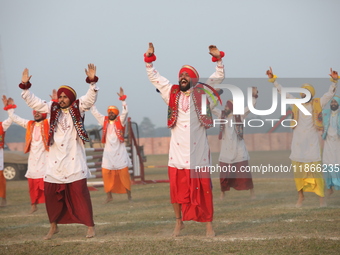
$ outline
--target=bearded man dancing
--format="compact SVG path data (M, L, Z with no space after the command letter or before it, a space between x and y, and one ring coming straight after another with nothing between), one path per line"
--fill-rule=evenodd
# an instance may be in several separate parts
M321 158L319 138L319 131L323 129L321 114L322 114L322 110L329 101L334 97L337 85L338 76L337 72L331 69L331 74L330 74L332 83L327 93L326 93L320 98L314 98L315 94L315 90L313 86L306 83L301 86L310 92L311 96L310 100L302 105L313 115L305 115L295 104L293 107L293 114L294 122L292 120L293 134L290 159L291 159L294 172L294 178L299 197L296 206L301 208L304 198L303 192L313 192L320 197L320 206L326 206L324 199L324 181L321 171L312 171L321 166ZM272 82L277 89L280 94L281 92L281 85L276 80L277 76L273 74L271 67L266 73L268 76L270 82ZM290 94L287 94L287 98L294 99L295 97ZM306 94L301 94L302 99L306 97Z
M178 77L179 85L173 85L154 68L152 62L156 60L153 44L149 42L149 47L144 56L147 74L150 81L160 92L161 96L168 106L168 127L171 128L171 137L169 154L168 171L170 182L170 196L176 218L176 223L173 236L178 236L180 232L184 227L183 221L193 220L199 222L206 222L206 236L211 237L216 235L212 226L213 214L212 188L211 185L210 172L205 170L211 163L210 151L207 139L206 129L213 125L209 100L205 99L206 94L203 84L198 83L199 79L198 71L191 66L185 65L180 69ZM216 70L213 75L209 78L206 85L209 89L213 90L212 86L219 84L224 80L224 67L222 61L224 53L219 51L214 45L209 46L210 53L213 57L213 61L217 63Z
M29 73L27 67L24 71L22 77L22 83L18 85L23 90L22 97L31 108L37 111L50 114L50 125L48 143L50 147L49 152L48 165L44 179L44 191L46 203L46 208L51 225L48 233L43 239L50 239L54 234L58 232L58 224L80 223L86 225L88 228L86 237L90 238L95 235L91 200L87 185L87 178L91 175L87 166L84 144L89 138L84 127L84 122L85 111L88 111L96 101L98 88L95 86L98 79L96 75L96 68L93 64L89 64L85 72L87 76L86 82L91 84L86 94L78 99L75 90L68 86L64 85L59 88L57 92L58 102L47 102L35 96L29 89L31 86Z
M102 172L105 192L107 193L107 197L105 203L112 201L112 193L117 193L122 194L127 193L129 202L131 199L131 182L128 167L133 166L125 146L124 135L126 119L128 112L128 108L125 101L126 97L122 88L120 88L120 93L117 93L122 103L122 112L119 117L119 109L115 106L109 106L107 110L108 116L105 116L100 113L94 105L91 109L91 112L98 122L103 126L102 141L105 145L102 161Z
M330 109L323 110L323 120L324 130L322 136L324 140L323 159L323 170L327 164L327 172L324 173L324 176L326 184L326 188L328 192L327 197L334 193L333 188L336 190L340 190L340 113L339 109L340 101L340 96L334 96L330 104Z

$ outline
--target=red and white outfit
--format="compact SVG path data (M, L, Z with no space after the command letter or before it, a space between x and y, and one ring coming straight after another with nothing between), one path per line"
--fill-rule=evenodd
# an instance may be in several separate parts
M241 166L247 166L250 158L245 142L243 138L243 131L241 136L237 132L235 124L231 125L231 122L235 123L240 122L244 122L245 119L250 112L248 107L244 109L245 115L238 115L239 119L240 120L236 120L236 116L231 113L225 118L228 122L226 123L221 131L221 148L219 158L220 166L222 167L235 166L237 171L235 172L221 172L220 177L220 181L221 191L229 191L231 187L237 190L246 190L253 189L253 185L252 176L250 172L241 172L240 170ZM217 108L213 108L212 113L222 120L222 110ZM253 96L253 105L256 105L256 100Z
M12 123L12 120L9 118L2 122L0 122L1 127L0 125L0 197L6 199L6 180L3 174L4 166L4 153L5 137L5 133Z
M25 176L28 180L29 186L29 191L31 200L31 204L45 203L44 188L44 181L43 179L46 171L48 159L48 147L47 143L48 137L49 121L46 119L42 120L39 122L24 119L15 114L14 115L14 110L10 109L8 113L11 119L17 124L28 130L26 131L26 146L25 153L29 153L28 164L28 168Z
M202 167L211 165L210 151L207 138L206 129L202 124L198 116L197 110L200 106L195 106L192 94L188 96L183 92L175 92L180 94L178 98L172 103L170 101L171 93L175 93L172 87L177 85L171 84L167 79L160 75L158 71L154 68L152 63L146 63L146 69L148 77L152 84L159 90L162 97L166 104L173 108L173 103L178 110L175 116L177 118L173 121L168 119L168 125L170 121L172 123L168 167L168 171L170 182L170 189L171 203L178 203L182 205L182 221L192 220L200 222L211 222L213 219L213 209L211 181L209 172L195 171L196 166ZM206 83L213 86L222 82L224 78L224 66L220 59L217 63L216 70L210 77Z
M57 92L59 97L60 91L67 93L68 99L72 98L70 107L66 109L60 109L58 103L52 102L47 102L37 97L27 89L23 90L22 97L25 100L29 107L37 111L50 114L50 135L49 133L50 144L48 160L48 165L44 179L45 185L45 189L46 207L50 222L54 222L58 224L79 223L89 226L94 226L91 200L87 187L86 178L90 176L90 172L87 166L84 142L85 137L82 134L84 127L82 121L86 111L90 110L97 98L97 88L95 83L91 83L90 87L85 95L76 100L76 95L74 90L67 86L61 86Z

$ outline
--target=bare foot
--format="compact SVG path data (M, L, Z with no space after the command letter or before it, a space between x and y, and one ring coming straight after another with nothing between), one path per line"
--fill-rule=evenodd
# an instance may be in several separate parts
M111 198L106 198L106 199L103 204L106 204L112 201L113 200L112 196Z
M324 197L320 197L320 207L327 207L327 204Z
M50 229L48 233L43 239L46 240L50 240L54 234L58 233L59 231L58 227L56 223L51 223L51 225Z
M221 191L220 196L220 200L223 200L225 197L225 192L223 191Z
M179 236L180 231L185 228L185 226L182 220L180 219L176 219L176 223L175 228L173 232L172 237L176 237Z
M207 222L206 225L206 237L215 237L215 233L212 226L212 222Z
M31 207L30 214L33 214L36 210L37 212L38 208L36 204L32 204Z
M95 227L94 226L92 227L88 227L88 229L87 233L86 238L93 238L95 235Z
M2 198L2 200L0 206L1 207L5 207L7 205L7 201L6 198Z
M131 202L132 202L132 200L131 191L127 190L128 201Z
M299 196L298 200L296 204L296 207L299 208L301 207L304 200L304 196Z
M334 192L332 188L330 189L328 189L327 192L327 198L329 198Z

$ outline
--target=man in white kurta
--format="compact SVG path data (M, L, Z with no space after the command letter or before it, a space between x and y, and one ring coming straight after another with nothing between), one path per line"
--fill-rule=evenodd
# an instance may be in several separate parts
M4 153L5 137L5 133L12 123L12 119L8 118L2 122L0 122L1 127L0 128L0 193L1 201L0 206L3 207L7 205L6 194L6 180L4 176L3 169L4 171ZM6 109L7 104L7 100L6 103L4 102Z
M221 125L219 138L221 141L221 146L219 158L221 169L230 169L234 168L237 170L228 172L221 171L220 176L220 181L221 193L220 198L223 199L225 195L225 191L229 191L231 187L237 190L250 190L251 199L255 199L254 187L253 186L252 176L250 172L242 172L240 168L243 166L248 166L248 162L250 158L244 139L243 140L243 124L234 124L239 122L243 123L250 112L249 108L245 106L244 115L233 115L233 102L230 100L227 101L224 111L216 107L212 109L212 113L219 119L223 119L227 122ZM253 105L255 105L258 94L257 88L253 87ZM242 125L239 129L237 129L238 125Z
M29 152L28 163L28 167L25 176L28 180L29 186L29 190L31 201L31 209L30 213L34 213L38 209L36 204L45 203L44 188L44 178L47 166L48 160L48 150L47 139L49 124L48 120L46 118L46 113L34 112L34 121L27 120L20 117L14 113L14 109L9 109L8 113L11 119L17 124L28 130L27 131L26 136L26 144L25 153ZM32 129L31 124L33 127Z
M296 125L293 130L290 159L291 159L294 172L295 182L299 197L296 206L301 208L304 197L303 191L316 193L320 198L320 206L325 206L324 195L324 181L321 171L310 171L310 169L316 168L320 169L321 165L321 157L319 137L319 132L322 128L322 121L320 126L319 124L320 120L319 116L322 110L335 94L338 76L336 71L331 71L332 83L329 88L328 92L324 94L321 98L314 98L315 94L315 90L313 86L309 84L302 85L302 87L310 91L312 97L307 103L301 104L313 115L305 115L300 109L296 110L293 116ZM267 72L270 82L272 82L277 89L280 94L281 92L281 85L276 81L276 77L270 68ZM287 92L287 98L294 99L295 97ZM302 94L303 99L306 94ZM297 109L294 105L293 110L294 113L294 106Z
M211 182L209 173L205 174L200 171L199 172L189 171L198 168L203 169L211 164L211 160L209 147L207 139L206 128L204 125L203 116L199 114L200 106L198 102L195 106L194 100L199 100L195 95L195 86L199 78L197 71L192 66L183 66L179 74L179 85L174 85L160 74L153 66L152 62L156 59L152 43L150 43L149 48L145 55L146 69L149 80L159 91L165 103L169 106L168 115L168 127L171 127L171 135L168 166L168 171L170 182L170 195L176 217L176 225L173 233L173 237L179 235L180 231L184 226L182 221L189 220L194 220L200 222L206 222L207 229L206 236L215 236L212 226L213 210L212 199ZM210 77L207 82L210 85L220 84L224 78L224 68L220 51L214 46L210 46L210 53L217 63L215 72Z
M322 156L323 169L325 169L324 175L326 186L328 193L328 198L334 192L333 188L336 190L340 190L340 113L339 109L340 101L340 97L336 96L331 100L330 109L323 110L323 117L324 129L322 137L324 139L323 158Z
M75 91L70 87L65 85L60 87L57 92L58 98L58 102L47 102L35 96L29 89L30 87L28 69L23 70L22 82L19 86L23 89L22 97L31 108L37 111L48 113L50 115L49 150L48 167L44 178L45 188L46 207L51 225L49 233L43 239L50 239L58 230L57 224L80 223L86 225L88 229L86 237L93 237L95 234L91 201L86 182L86 179L90 174L86 161L84 142L89 140L84 127L83 119L86 111L90 110L96 100L98 89L95 82L99 79L95 76L96 68L93 64L89 64L85 71L87 75L86 81L91 84L85 95L76 100L77 96Z
M128 168L132 166L131 160L127 152L124 139L124 131L126 124L128 111L128 107L125 100L126 96L121 87L119 97L122 102L122 112L119 116L119 109L115 106L108 106L108 116L105 116L99 112L94 105L91 109L92 114L103 128L102 141L105 145L102 160L102 172L105 192L107 193L107 197L105 203L112 201L112 193L120 193L118 194L126 193L128 196L128 200L131 200L131 182Z

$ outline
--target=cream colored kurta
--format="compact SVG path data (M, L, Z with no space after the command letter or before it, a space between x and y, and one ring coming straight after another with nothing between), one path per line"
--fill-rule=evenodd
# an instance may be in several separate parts
M47 166L48 158L48 153L45 149L44 143L41 134L41 123L36 122L33 129L29 155L28 162L28 167L27 171L25 175L26 178L38 179L44 177ZM21 126L26 129L28 124L30 120L24 119L15 114L13 109L9 109L8 113L11 119L17 124Z
M53 140L53 144L50 146L48 162L48 166L44 180L45 182L56 183L69 183L86 178L90 176L90 172L87 166L84 146L83 142L79 137L73 123L72 118L68 110L68 109L62 111L55 129ZM28 90L23 90L22 95L23 99L25 100L29 107L37 111L44 112L50 114L50 111L52 102L47 103L47 102L40 99ZM91 84L87 94L79 98L79 108L81 116L85 116L85 111L89 110L96 101L97 93L98 88L93 84Z
M119 170L123 168L132 166L131 160L127 152L126 147L124 141L122 144L119 140L116 133L115 128L113 121L109 121L107 128L106 141L103 154L102 163L102 168L110 170ZM126 120L128 112L128 108L126 102L122 100L122 111L120 115L120 118L123 128L126 124ZM92 113L102 127L104 124L105 116L100 113L94 105L91 109Z
M232 120L234 122L233 114L229 114L227 118L227 123L222 134L221 146L219 158L219 161L224 163L233 164L239 162L245 161L250 159L246 146L244 139L241 140L239 139L235 130L235 126L230 124ZM217 108L212 109L213 114L217 116L217 118L221 118L222 110ZM245 114L240 116L241 118L241 122L244 122L245 119L250 112L248 106L244 110ZM255 107L256 100L253 96L253 104Z
M201 124L195 111L195 107L191 95L189 98L189 109L185 112L182 107L182 101L184 96L181 92L179 99L178 116L176 124L171 130L171 135L168 166L177 168L178 169L195 169L196 167L207 166L211 164L211 160L209 147L207 139L206 129ZM163 99L167 105L169 104L170 94L172 85L167 79L160 75L158 71L154 68L152 63L146 63L146 69L149 80L160 92ZM213 86L222 82L224 78L224 67L222 61L217 62L216 70L205 83Z
M2 122L2 126L4 133L9 128L12 123L12 119L10 118L8 118ZM4 167L4 149L2 148L0 148L0 171L3 171Z
M298 122L297 126L293 130L293 135L291 147L291 151L290 158L291 160L304 163L321 161L321 157L320 144L319 139L320 135L318 131L315 127L313 121L313 115L304 115L299 109L299 116L297 122ZM324 108L327 103L334 97L336 88L336 83L332 83L330 87L328 92L323 95L320 99L321 107ZM312 103L302 104L312 114ZM275 81L274 84L277 89L281 94L281 85ZM287 94L287 98L296 98L290 94Z
M330 120L330 124L328 129L326 138L324 143L323 156L323 164L328 164L333 165L333 169L337 170L335 164L340 164L340 138L337 131L337 126L339 115L339 110L337 110L331 112Z

